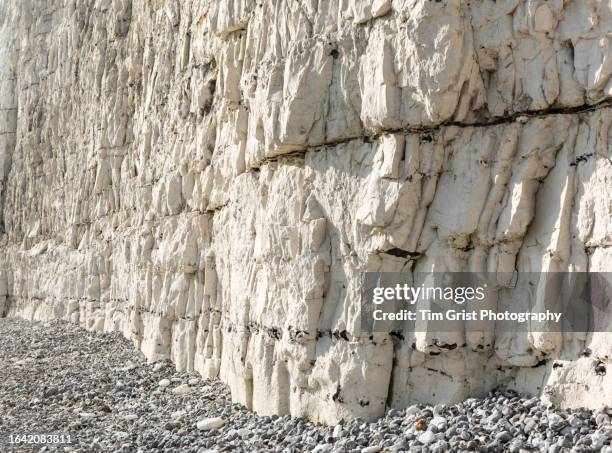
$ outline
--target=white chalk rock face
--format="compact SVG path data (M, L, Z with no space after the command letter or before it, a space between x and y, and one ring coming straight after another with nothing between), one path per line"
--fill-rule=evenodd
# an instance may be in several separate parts
M359 303L363 271L612 271L612 9L602 0L541 1L375 0L276 2L216 0L52 2L3 2L0 6L0 255L0 315L42 320L61 318L97 331L120 331L152 361L171 361L178 369L224 380L231 387L233 399L262 414L289 414L331 424L357 416L373 420L388 407L407 407L417 402L457 401L503 385L568 406L596 406L612 400L611 343L609 333L584 336L457 332L386 335L361 332ZM529 288L518 288L515 297L528 297Z

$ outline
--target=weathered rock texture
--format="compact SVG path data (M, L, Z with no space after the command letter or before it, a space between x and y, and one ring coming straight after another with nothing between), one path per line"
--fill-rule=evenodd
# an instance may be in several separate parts
M151 359L172 359L179 369L194 369L206 376L219 376L230 385L234 399L261 413L291 413L330 423L346 417L380 415L386 406L403 406L412 401L458 400L502 384L545 396L562 405L595 405L612 401L612 373L601 373L612 357L611 338L604 333L583 337L525 333L505 336L427 333L405 338L361 334L359 316L360 273L367 270L612 270L612 46L612 4L602 0L294 0L23 0L2 0L0 12L0 306L6 315L35 319L66 318L94 330L121 330Z

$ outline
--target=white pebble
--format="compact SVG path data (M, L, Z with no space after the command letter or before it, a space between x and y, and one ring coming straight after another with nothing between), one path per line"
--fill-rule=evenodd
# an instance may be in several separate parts
M183 384L173 389L173 393L177 394L178 395L183 395L187 394L191 392L191 387L187 384Z
M596 422L597 426L601 426L603 425L610 424L611 419L610 418L607 414L603 413L601 413L596 416Z
M170 380L168 379L163 379L159 381L158 386L161 387L168 387L170 384Z
M435 435L434 433L430 431L426 431L418 437L419 442L420 442L424 445L428 445L434 441L435 439Z
M447 422L446 418L440 416L436 416L431 420L430 424L435 426L440 430L444 428L446 426Z
M206 418L199 421L196 426L200 430L207 430L218 429L224 426L225 422L222 418L218 417L214 417L212 418Z
M336 425L333 431L333 432L332 436L336 439L339 439L343 437L344 433L342 427L342 425Z

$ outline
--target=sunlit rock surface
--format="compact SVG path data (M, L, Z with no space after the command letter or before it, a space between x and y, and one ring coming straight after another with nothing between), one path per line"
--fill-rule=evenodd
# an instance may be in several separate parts
M234 399L263 414L291 414L329 423L352 417L375 418L386 406L403 407L415 401L457 401L504 385L569 406L596 406L612 400L612 370L606 375L598 364L612 367L612 337L608 334L579 335L427 333L403 337L360 333L360 280L363 271L612 271L612 23L612 4L602 0L499 0L495 1L423 0L264 1L230 0L113 0L1 1L0 9L0 313L32 319L63 318L95 330L121 330L150 360L171 359L179 368L221 378L230 385Z

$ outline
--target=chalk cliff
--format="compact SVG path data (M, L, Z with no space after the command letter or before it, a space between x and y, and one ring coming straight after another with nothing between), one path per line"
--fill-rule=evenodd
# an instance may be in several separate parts
M27 0L0 0L0 314L35 319L63 318L97 331L121 330L150 360L171 359L179 369L195 369L205 377L218 376L229 384L234 399L263 414L291 414L329 423L352 417L374 418L387 406L402 407L414 401L454 401L481 394L496 386L509 386L567 406L593 406L612 401L612 335L578 335L423 333L408 337L361 333L359 316L361 275L365 271L612 271L612 3L600 0Z

